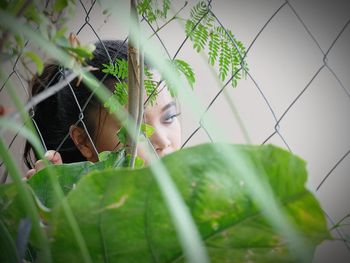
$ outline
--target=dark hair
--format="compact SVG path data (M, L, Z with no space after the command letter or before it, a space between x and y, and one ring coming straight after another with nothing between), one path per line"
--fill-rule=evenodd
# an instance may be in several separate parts
M92 121L94 116L90 113L97 109L101 110L101 105L96 96L92 94L91 90L82 82L76 87L78 80L77 78L68 85L52 96L43 101L34 107L34 114L33 119L37 125L37 127L47 148L56 150L59 145L60 147L59 151L62 157L63 163L69 163L87 160L76 147L74 143L68 135L70 126L76 123L82 128L82 123L78 121L81 113L75 99L75 96L81 108L87 103L87 105L83 111L84 118L84 122L91 137L95 136L94 126ZM111 80L116 81L115 77L106 74L101 71L103 64L108 64L111 60L120 59L127 59L127 43L119 40L106 40L95 43L96 48L93 53L93 58L87 61L87 64L99 70L90 71L94 76L112 90L114 85L107 85ZM31 82L30 86L31 90L31 95L34 96L62 80L62 68L56 64L50 64L45 66L44 70L40 76L35 76ZM31 157L31 151L33 150L36 159L38 159L37 153L33 149L32 145L27 140L23 155L24 161L28 168L32 168L34 163Z

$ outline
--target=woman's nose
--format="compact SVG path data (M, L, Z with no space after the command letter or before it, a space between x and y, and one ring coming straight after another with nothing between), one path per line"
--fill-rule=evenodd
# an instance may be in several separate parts
M166 154L170 150L171 142L167 136L165 132L161 131L162 130L155 129L155 131L151 137L150 140L152 144L158 155L162 156Z

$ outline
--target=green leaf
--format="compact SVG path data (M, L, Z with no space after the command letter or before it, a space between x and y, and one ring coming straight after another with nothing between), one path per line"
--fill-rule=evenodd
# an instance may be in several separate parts
M95 46L93 45L86 45L88 46L72 47L63 47L66 49L76 54L79 58L84 59L86 58L91 59L93 56L93 52L95 48Z
M88 174L79 181L75 189L68 194L67 200L74 213L94 262L167 262L184 261L175 231L161 193L150 169L146 168L136 170L126 169L96 171ZM244 175L235 174L237 163L228 163L223 160L219 150L213 150L213 145L203 145L179 151L162 159L163 162L190 210L212 261L217 262L233 261L242 262L249 260L256 262L297 262L289 250L284 237L265 219L256 203L255 197L251 196L241 179ZM249 157L257 168L261 169L260 179L267 183L273 191L275 198L303 238L307 239L311 244L310 253L313 253L314 247L329 237L325 217L317 201L305 187L306 177L305 163L297 157L279 148L268 146L230 146L233 151ZM65 222L61 206L56 206L54 212L56 216L52 222L52 248L53 258L60 262L77 262L81 257L71 229ZM221 148L219 144L214 146Z
M102 72L107 73L117 78L121 81L126 79L128 75L128 62L124 59L117 59L114 64L111 62L108 64L102 64L103 67Z
M98 152L98 157L99 161L103 161L107 160L108 156L111 152L109 151L104 151L99 153Z
M195 75L192 68L190 66L187 62L179 59L174 59L173 62L175 66L186 78L186 79L191 87L193 88L193 86L195 82Z
M8 233L15 241L17 237L18 227L21 219L26 218L27 216L15 184L4 184L0 186L0 224L3 223ZM44 208L41 204L39 205L36 204L37 211L42 218L47 218L47 208ZM39 244L38 236L32 233L31 238L31 244L35 246ZM5 260L2 260L5 255L2 253L0 253L1 262L9 262ZM2 248L1 241L0 244L0 252ZM24 187L31 189L27 185ZM5 236L2 237L5 238Z
M67 28L65 27L63 27L61 28L57 31L56 32L53 38L54 43L55 42L59 40L61 38L66 38L64 37L67 30ZM65 42L63 46L65 46L69 45L68 42L69 41ZM58 42L57 44L59 44Z
M114 92L110 98L104 103L104 107L107 108L110 113L113 113L120 109L120 107L121 107L127 104L128 96L127 88L128 90L127 84L126 82L122 82L118 83L119 82L115 83L115 88Z
M111 168L122 167L123 162L125 158L125 149L122 148L122 149L115 151L110 152L106 157L105 155L105 159L100 161L97 164L96 162L92 168L95 170L102 170L107 168Z
M190 18L186 21L185 28L186 35L188 36L193 43L193 48L198 52L205 50L208 45L209 51L208 56L209 58L209 62L213 67L219 59L219 77L223 82L230 72L233 76L231 83L233 87L236 87L239 79L242 79L240 74L233 75L241 64L245 71L241 74L245 78L248 68L245 62L240 63L241 57L243 57L245 53L245 48L243 44L235 38L231 31L221 26L215 26L216 17L210 12L208 4L204 1L200 1L190 10Z
M153 126L152 128L152 126L145 123L142 123L141 125L141 129L142 133L144 133L147 138L150 138L153 134L155 130Z
M14 35L17 46L18 44L19 49L22 49L24 46L24 40L22 36L20 35Z
M167 16L167 14L170 9L170 4L171 6L170 0L163 0L163 4L162 15L165 19Z
M220 38L218 34L214 32L212 32L210 33L209 50L209 61L212 66L214 65L218 57L218 55L220 47Z
M163 0L162 2L162 6L160 9L157 1L147 0L138 1L137 10L140 15L145 16L149 23L151 23L155 22L158 18L166 19L167 17L168 12L170 8L170 0Z
M117 111L118 110L118 106L117 105L118 99L117 95L113 94L104 104L104 106L108 111L109 113L113 113Z
M127 78L128 74L128 62L124 59L117 59L116 62L115 70L116 70L115 74L117 75L119 79L123 80Z
M142 0L141 2L140 0L137 6L137 9L140 15L146 14L145 13L146 11L151 8L150 3L151 5L151 0Z
M62 188L64 194L66 194L71 190L80 178L91 170L92 162L81 162L79 163L57 165L56 164L54 168L57 174L59 174L58 181ZM50 181L48 177L51 176L48 172L48 167L36 173L28 182L31 187L42 204L47 207L52 207L57 201L54 197L53 190Z
M54 6L54 11L59 12L61 11L68 6L68 0L56 0Z
M74 190L76 184L83 176L92 171L122 166L125 155L124 150L113 152L103 152L101 155L101 159L98 163L85 162L81 162L68 164L56 165L43 169L38 172L29 180L28 179L28 184L34 192L36 196L39 200L42 205L49 208L53 207L57 202L54 198L53 188L49 179L49 176L52 176L48 169L54 169L56 174L58 175L58 182L61 187L64 194L67 195L73 188Z
M33 52L29 51L27 51L25 52L25 56L26 56L32 60L35 64L37 69L38 74L41 75L43 71L44 65L42 60L38 55Z
M193 40L193 31L194 33L193 29L195 25L193 21L189 20L187 20L185 26L185 32L188 37L189 37L192 42Z
M134 168L136 169L144 167L145 162L144 161L143 159L137 156L135 157ZM130 167L131 158L131 154L127 154L124 161L123 167Z
M35 7L35 3L31 3L25 10L24 15L29 21L32 21L38 25L39 25L45 21L43 21L44 17L42 15L41 17L42 10L40 10L36 5Z
M122 143L124 145L126 145L126 141L127 131L125 127L123 127L125 126L121 127L117 133L118 138L121 144Z
M109 64L102 64L103 68L100 70L104 73L107 73L113 75L114 75L114 64L110 62Z
M128 98L128 84L125 82L115 83L115 88L114 95L116 95L119 103L123 106L127 104Z
M208 32L207 28L201 24L199 24L196 28L193 33L194 37L193 36L194 48L195 48L197 52L199 52L204 49L205 46L208 40L209 35Z
M219 56L219 76L222 81L224 81L225 80L227 76L229 71L229 67L231 64L231 58L230 51L228 43L224 40L222 40L221 43L221 48Z
M190 14L191 19L196 23L205 16L208 12L208 7L206 2L204 1L200 1L191 9Z
M140 168L144 167L145 163L145 161L141 158L138 156L136 156L134 166L134 168Z
M11 235L6 225L0 219L0 261L3 262L20 262L20 261L17 254L16 247L14 239Z
M145 74L144 82L144 86L146 93L149 98L148 100L151 106L153 106L156 100L157 94L158 93L154 90L157 88L157 84L158 84L154 79L153 74L146 66L144 69L144 76Z

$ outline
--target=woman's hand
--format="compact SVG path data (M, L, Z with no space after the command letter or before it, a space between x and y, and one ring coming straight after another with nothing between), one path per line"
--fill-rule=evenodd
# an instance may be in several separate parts
M62 158L59 152L52 150L48 150L43 157L55 165L60 164L62 164ZM25 178L27 179L31 178L34 174L41 170L45 167L44 161L41 159L35 162L37 163L34 164L34 168L29 170L26 174Z

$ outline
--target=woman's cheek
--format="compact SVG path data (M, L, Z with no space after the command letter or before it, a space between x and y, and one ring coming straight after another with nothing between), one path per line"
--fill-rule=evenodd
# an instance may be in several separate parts
M181 146L181 127L180 122L177 118L173 124L174 127L171 129L170 133L172 144L173 151L179 150Z

